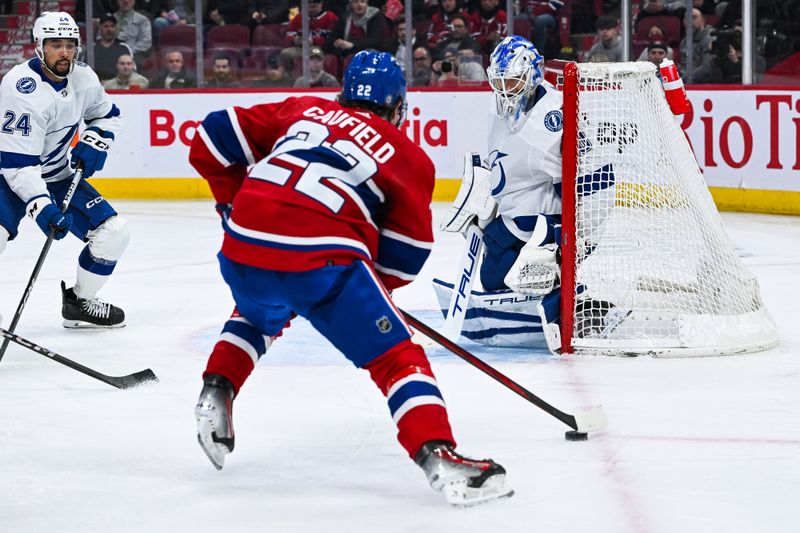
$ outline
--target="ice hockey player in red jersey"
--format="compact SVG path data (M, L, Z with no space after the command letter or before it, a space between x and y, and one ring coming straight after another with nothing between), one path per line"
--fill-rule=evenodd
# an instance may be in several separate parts
M226 323L208 361L196 413L199 443L215 467L221 470L226 455L233 450L232 403L260 357L294 314L303 316L357 367L366 369L387 399L402 447L424 471L433 488L443 492L452 505L470 505L514 494L505 482L505 469L491 460L474 460L457 455L443 397L423 349L411 341L411 331L391 300L390 291L412 281L429 255L433 242L430 207L435 169L427 155L400 131L406 105L406 82L392 55L365 50L355 55L345 74L342 92L336 102L311 95L245 109L234 107L209 114L198 129L190 151L190 162L209 183L226 232L219 258L222 274L233 295L237 310Z

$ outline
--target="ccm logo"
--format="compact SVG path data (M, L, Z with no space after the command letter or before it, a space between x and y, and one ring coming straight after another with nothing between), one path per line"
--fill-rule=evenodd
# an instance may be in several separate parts
M85 207L88 209L103 202L104 198L100 196L93 199L86 203Z
M88 133L83 136L82 141L87 144L92 145L103 151L107 151L110 149L110 145L102 139Z

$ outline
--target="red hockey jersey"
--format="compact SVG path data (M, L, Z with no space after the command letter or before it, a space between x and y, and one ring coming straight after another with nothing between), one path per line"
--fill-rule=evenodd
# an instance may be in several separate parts
M339 19L332 11L322 11L320 14L309 19L309 29L312 39L312 45L324 46L329 35ZM289 23L286 34L286 46L295 46L294 39L302 33L302 15L298 13Z
M507 19L506 12L500 8L494 15L489 18L484 18L479 11L475 11L470 17L468 21L468 30L473 38L477 41L484 53L492 53L494 46L489 40L489 36L496 33L503 37L507 36Z
M434 183L434 167L427 154L387 121L365 110L344 107L336 102L312 96L307 96L248 108L233 107L209 114L197 131L190 150L190 163L208 182L217 203L233 204L232 216L226 221L222 254L239 263L278 271L305 271L333 264L348 264L358 258L372 263L388 290L404 285L414 279L429 255L433 243L430 206Z

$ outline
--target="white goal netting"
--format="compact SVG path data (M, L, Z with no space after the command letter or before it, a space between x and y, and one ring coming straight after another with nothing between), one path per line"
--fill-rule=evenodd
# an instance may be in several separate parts
M572 292L572 313L571 346L577 352L620 354L689 355L730 354L764 349L777 344L777 330L762 302L757 279L742 265L723 227L722 222L684 133L671 114L652 63L578 64L578 117L577 167L571 188L575 203L574 242L575 246L574 285L561 290Z

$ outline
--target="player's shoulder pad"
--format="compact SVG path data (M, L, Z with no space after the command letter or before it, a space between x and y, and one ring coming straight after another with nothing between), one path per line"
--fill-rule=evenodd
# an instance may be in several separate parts
M96 74L88 64L78 61L75 62L75 67L69 76L70 83L76 88L85 87L94 87L98 85L102 86Z
M10 92L18 94L29 94L34 92L42 82L38 74L28 67L27 63L23 63L15 66L5 74L2 80L2 87Z
M32 70L25 64L15 66L5 75L0 86L0 91L3 108L7 110L25 110L26 112L43 111L48 105L47 93L41 90L46 84L37 73Z
M563 98L560 92L551 84L545 81L542 85L546 92L544 96L538 101L534 107L534 112L531 118L534 119L534 126L550 133L560 133L563 128L563 114L562 110L563 102Z

